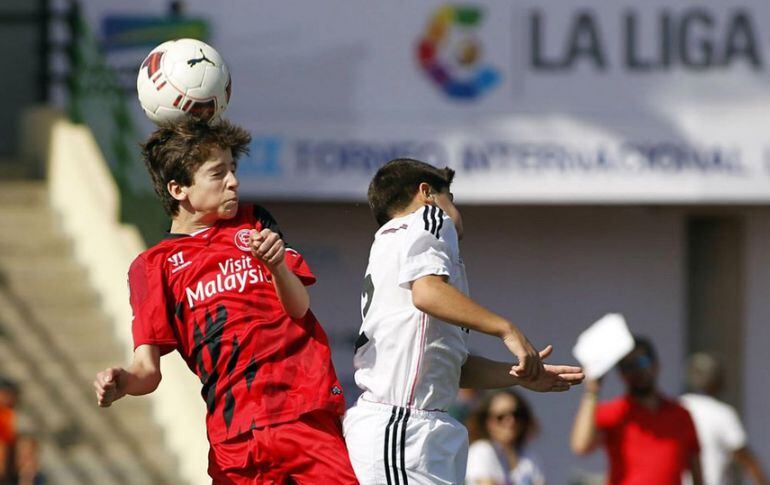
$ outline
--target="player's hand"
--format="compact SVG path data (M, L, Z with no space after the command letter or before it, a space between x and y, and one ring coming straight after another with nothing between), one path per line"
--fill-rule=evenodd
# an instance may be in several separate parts
M543 371L536 378L529 380L521 380L519 384L528 389L539 392L561 392L569 390L573 386L581 383L585 377L582 368L576 366L543 364ZM553 348L549 344L540 354L541 359L547 358L552 352ZM513 367L510 373L515 376L517 375Z
M94 382L94 386L96 394L98 407L109 407L115 401L123 397L126 393L119 387L119 375L125 371L121 368L110 368L98 373Z
M285 254L285 246L283 241L278 234L268 229L264 229L260 231L253 230L250 235L250 244L252 255L256 258L261 261L272 271L278 266L284 262Z
M518 358L518 363L512 369L512 374L524 380L535 380L543 371L543 365L541 356L523 334L514 328L508 335L503 338L503 341L511 353ZM541 352L546 356L552 351L552 347L549 346Z

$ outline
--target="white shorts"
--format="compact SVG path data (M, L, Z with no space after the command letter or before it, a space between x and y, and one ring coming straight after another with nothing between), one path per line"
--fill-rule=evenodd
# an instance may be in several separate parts
M354 471L361 485L375 485L460 484L464 482L468 449L468 435L465 427L445 412L437 411L426 411L370 402L359 399L357 403L346 412L343 422L344 435Z

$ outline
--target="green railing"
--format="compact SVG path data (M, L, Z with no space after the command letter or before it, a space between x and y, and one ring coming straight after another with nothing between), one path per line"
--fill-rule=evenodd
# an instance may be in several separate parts
M70 62L70 71L67 79L69 116L73 122L86 124L92 131L105 157L119 189L121 202L121 220L138 227L147 244L151 244L160 239L168 226L168 219L155 195L148 175L141 159L139 146L142 136L137 129L129 103L136 102L130 97L136 95L131 91L127 92L120 83L118 75L107 63L101 49L90 28L74 3L69 22L72 35L68 55Z

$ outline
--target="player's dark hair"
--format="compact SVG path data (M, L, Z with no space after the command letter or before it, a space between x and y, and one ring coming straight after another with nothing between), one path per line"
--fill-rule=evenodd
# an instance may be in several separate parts
M193 184L195 171L209 158L212 149L217 147L223 150L230 149L234 160L247 153L251 137L246 130L226 120L209 122L186 116L183 120L161 123L158 127L141 146L143 159L151 177L155 191L168 215L173 217L178 213L179 203L167 190L167 184L173 180L185 187Z
M370 207L375 218L380 226L388 222L396 212L407 207L411 202L416 194L421 183L426 183L439 192L449 188L453 180L455 171L447 167L439 168L418 160L407 158L397 158L388 162L379 169L370 183L368 190L368 199Z

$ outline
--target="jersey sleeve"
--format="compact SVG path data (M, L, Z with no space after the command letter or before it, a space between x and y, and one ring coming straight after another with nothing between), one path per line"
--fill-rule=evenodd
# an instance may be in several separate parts
M729 406L726 410L723 425L724 429L722 435L722 439L726 448L732 451L736 451L745 447L747 443L747 439L745 430L735 409Z
M284 244L289 247L281 230L276 220L268 210L258 205L254 205L252 209L254 218L258 224L258 230L269 229L276 233L284 240Z
M266 209L257 205L253 205L253 215L256 220L259 230L268 229L278 234L284 242L286 249L285 261L290 270L296 275L305 286L310 286L316 282L316 278L301 254L288 243L277 222L270 212Z
M171 352L179 345L168 317L164 287L161 269L148 264L143 257L139 256L132 264L129 270L128 279L130 294L130 302L133 314L132 331L135 349L141 345L149 344L159 346L162 355Z
M420 219L412 222L409 227L405 236L406 240L403 247L402 263L398 276L398 283L402 288L410 289L412 283L418 279L429 275L450 276L454 258L458 244L458 238L455 226L450 217L439 208L435 206L425 206L420 213Z

